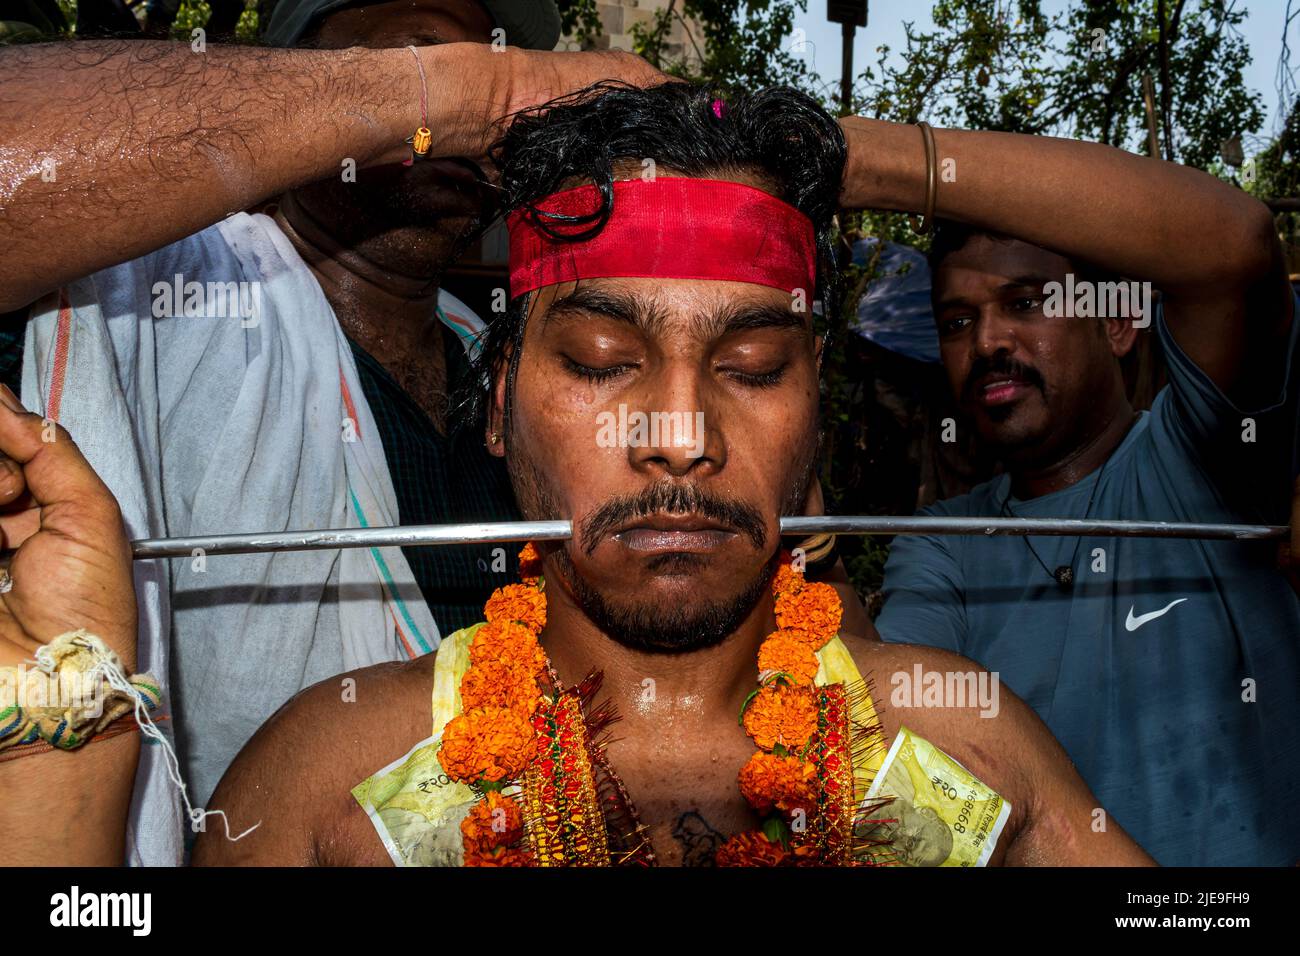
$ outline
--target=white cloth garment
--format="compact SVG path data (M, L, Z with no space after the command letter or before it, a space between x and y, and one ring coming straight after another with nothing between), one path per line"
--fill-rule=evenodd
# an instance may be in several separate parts
M31 409L62 423L118 498L130 538L399 524L396 497L380 438L359 382L350 348L319 285L271 218L241 213L163 249L77 281L33 307L25 345L22 400ZM235 754L275 710L300 689L346 670L417 655L436 648L440 635L399 547L137 561L135 577L140 610L139 669L151 671L166 684L163 727L174 736L193 803L214 811L206 802ZM127 845L130 864L173 865L182 862L185 823L176 791L168 782L159 747L145 745L137 778ZM469 342L483 324L465 305L444 293L439 315ZM230 819L230 831L237 834L258 820ZM208 817L206 828L222 827L220 818Z

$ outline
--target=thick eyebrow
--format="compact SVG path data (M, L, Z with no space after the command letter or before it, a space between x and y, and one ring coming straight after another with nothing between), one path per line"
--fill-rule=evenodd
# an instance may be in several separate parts
M790 308L771 305L738 305L721 307L715 314L695 320L695 333L705 340L721 337L738 332L769 328L805 331L807 327L802 316Z
M1000 294L1023 289L1034 289L1041 293L1047 283L1060 280L1038 275L1024 275L1026 276L1013 277L1010 281L1003 283L996 287L995 291ZM934 304L934 311L938 313L950 308L973 304L971 300L964 296L959 295L946 298Z
M567 320L587 315L595 314L631 325L648 335L655 336L661 333L666 323L666 316L657 306L629 293L579 287L572 292L550 305L543 318L544 325L554 319Z
M667 324L667 315L655 304L628 293L581 287L549 306L544 321L563 320L585 315L595 314L626 323L653 337L662 334ZM803 317L789 308L772 305L743 305L725 305L709 315L696 317L692 324L692 333L706 341L743 331L770 328L805 331L807 326Z

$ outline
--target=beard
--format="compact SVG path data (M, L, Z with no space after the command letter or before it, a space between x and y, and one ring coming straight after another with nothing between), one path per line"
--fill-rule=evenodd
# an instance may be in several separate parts
M558 563L571 593L586 616L605 634L626 647L642 651L680 653L716 646L737 630L757 605L767 589L777 566L779 551L774 552L761 571L741 592L731 597L681 602L668 606L625 600L625 593L607 595L591 585L578 571L564 548L557 550ZM698 559L693 555L663 555L650 563L652 570L657 563L664 567L677 559Z
M761 554L769 548L760 510L746 503L716 496L695 485L664 479L647 486L638 494L611 499L583 520L574 522L575 538L554 548L554 556L565 587L584 614L607 636L632 650L681 654L718 645L740 627L766 592L779 561L780 549L774 547L758 573L731 595L710 595L665 606L663 601L638 600L635 588L598 588L585 578L573 560L568 546L579 547L589 556L598 544L602 534L628 518L661 512L696 513L729 524L750 540ZM514 491L525 516L531 520L564 520L551 481L531 459L518 454L518 444L508 445L507 464ZM814 464L817 439L815 435L799 469L795 472L781 513L801 514ZM646 566L652 572L681 574L704 565L705 559L696 554L664 554L651 559Z

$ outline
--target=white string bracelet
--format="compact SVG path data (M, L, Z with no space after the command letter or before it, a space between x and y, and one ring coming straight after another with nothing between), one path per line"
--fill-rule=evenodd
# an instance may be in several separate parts
M227 841L236 842L260 827L260 822L233 837L225 811L196 808L191 802L174 747L149 714L161 703L161 685L149 674L140 674L130 678L122 670L120 658L100 638L81 629L60 635L34 653L36 672L58 680L52 696L48 691L33 705L23 698L40 684L33 672L23 673L20 668L0 668L0 749L43 740L60 749L76 749L113 721L131 712L143 735L162 747L168 776L179 792L193 830L199 830L207 816L221 816ZM11 685L15 700L9 703ZM73 694L65 693L70 684Z

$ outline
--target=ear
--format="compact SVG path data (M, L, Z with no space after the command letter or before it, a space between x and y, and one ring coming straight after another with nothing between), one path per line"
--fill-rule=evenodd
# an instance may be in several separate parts
M1104 320L1105 324L1104 332L1113 355L1117 358L1122 358L1132 349L1136 341L1138 331L1131 319L1109 318Z
M817 335L814 339L815 360L818 368L820 371L824 355L824 348L825 340L823 336Z
M494 366L491 392L487 413L485 441L488 452L498 457L505 457L504 430L504 417L508 375L514 348L513 342L505 346L502 359Z

